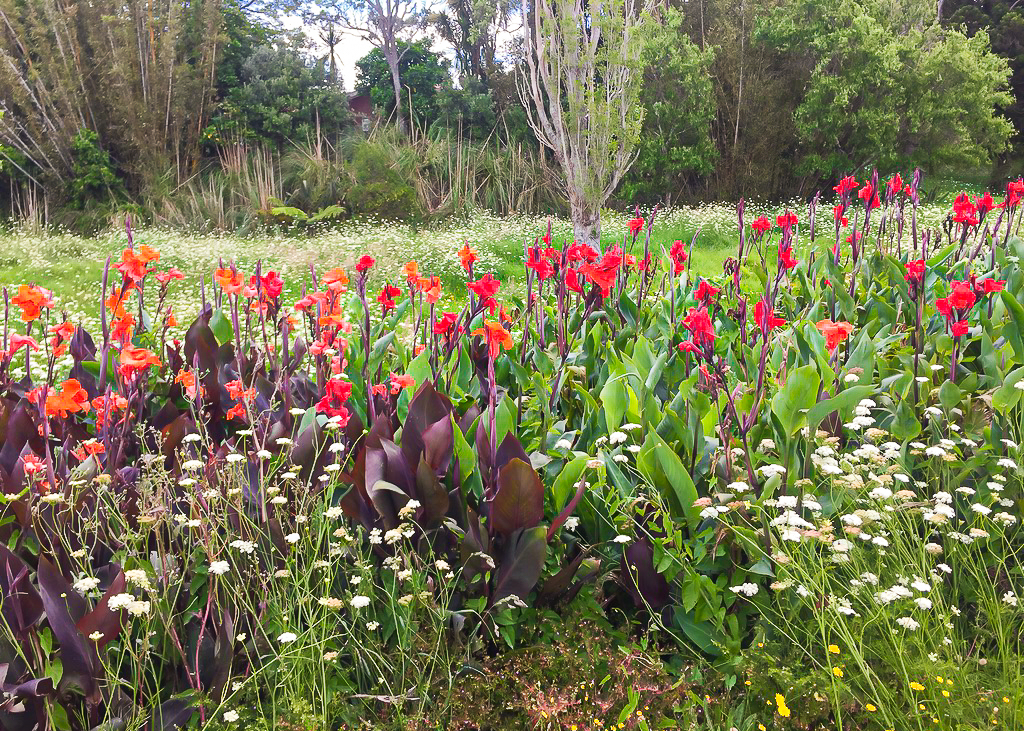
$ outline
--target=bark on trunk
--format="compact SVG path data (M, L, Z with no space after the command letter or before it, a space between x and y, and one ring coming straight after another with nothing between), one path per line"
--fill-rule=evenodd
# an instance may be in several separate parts
M570 205L575 241L582 243L587 243L600 252L600 225L599 212L585 202L571 199Z
M396 103L395 110L396 120L399 128L402 132L406 132L406 121L403 115L402 106L402 92L399 71L399 59L396 51L392 49L385 52L386 59L391 74Z

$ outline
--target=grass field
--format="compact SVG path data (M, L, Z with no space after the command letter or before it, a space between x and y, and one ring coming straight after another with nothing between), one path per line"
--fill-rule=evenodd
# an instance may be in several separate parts
M568 220L525 215L503 218L484 212L424 229L409 224L374 221L346 221L316 235L290 235L284 232L248 237L220 234L189 235L174 231L154 229L135 231L135 240L160 250L160 268L178 267L187 277L172 289L171 302L177 313L193 313L200 296L200 278L208 282L219 262L236 262L241 271L250 271L259 259L265 269L280 271L286 283L286 299L297 299L312 266L321 271L337 266L350 267L366 252L378 258L377 276L400 282L403 263L418 260L421 273L441 276L447 295L460 299L465 295L464 274L456 251L467 241L479 251L478 274L491 272L505 284L505 292L521 289L525 243L545 234L550 220L555 245L572 236ZM32 282L52 291L73 320L93 329L98 321L97 287L107 255L116 260L128 241L123 230L112 230L94 238L62 233L39 233L17 228L0 233L0 285L9 287ZM721 276L723 260L736 254L737 226L733 203L714 203L662 211L655 219L651 250L658 257L678 238L688 242L700 231L692 250L692 270L701 276ZM607 246L624 238L627 216L610 213L603 218L602 233ZM747 206L747 221L763 213L774 216L783 206ZM791 204L803 221L807 211L801 203ZM940 208L923 210L930 219L941 215Z

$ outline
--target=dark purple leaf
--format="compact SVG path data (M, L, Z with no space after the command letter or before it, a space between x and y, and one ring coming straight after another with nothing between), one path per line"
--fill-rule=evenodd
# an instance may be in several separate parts
M543 519L544 509L544 489L539 477L530 464L522 459L514 458L505 465L498 474L497 491L490 505L489 518L489 526L492 535L508 536L518 530L534 528Z
M543 526L536 527L516 532L506 542L491 599L491 606L511 596L515 596L525 602L539 579L546 557L547 543Z

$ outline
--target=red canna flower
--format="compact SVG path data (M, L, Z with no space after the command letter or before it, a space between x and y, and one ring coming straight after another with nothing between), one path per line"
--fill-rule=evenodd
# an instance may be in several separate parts
M592 262L597 260L598 253L593 247L585 243L578 243L574 241L569 247L567 253L568 262Z
M620 248L614 247L606 252L597 262L583 264L580 270L587 278L601 289L603 298L609 296L611 289L614 285L620 267L623 261Z
M326 384L324 397L317 404L315 411L326 414L328 418L341 417L341 425L347 424L350 415L345 405L351 395L352 383L339 378L331 378Z
M949 297L949 302L952 307L956 309L963 310L972 307L975 303L977 298L969 282L965 281L953 281L951 284L952 288L952 292Z
M701 279L695 294L696 299L706 305L720 292L720 288L717 288L709 284L707 280Z
M793 251L791 246L779 251L779 264L789 271L798 265L799 261L793 257Z
M382 305L385 316L396 307L395 297L399 297L402 293L402 289L386 284L377 297L377 301Z
M10 336L9 350L7 354L11 358L19 349L26 347L33 351L40 351L40 345L34 338L16 333L12 333Z
M778 227L787 230L798 224L798 219L795 213L793 213L787 210L781 215L777 216L776 220Z
M979 223L978 208L974 201L965 193L961 192L954 201L953 208L954 213L953 218L953 222L967 225L976 225Z
M965 320L960 320L952 323L952 335L955 337L963 336L967 334L968 330L968 322Z
M492 315L497 306L494 296L501 286L501 282L494 278L492 274L488 273L478 280L467 284L467 288L479 297L482 305L488 307Z
M771 220L766 216L762 215L754 220L750 225L756 234L762 235L771 229Z
M260 277L260 283L267 298L271 299L275 299L282 293L284 286L284 281L276 271L271 270Z
M483 327L473 331L471 334L475 336L484 335L488 348L489 359L495 360L501 352L501 349L510 350L514 347L514 343L509 332L504 327L501 322L497 322L484 320Z
M948 298L937 298L935 301L937 311L947 319L952 319L952 307Z
M838 184L833 189L836 193L842 196L855 190L860 185L853 176L847 176L842 178Z
M760 329L765 338L776 328L787 324L785 319L775 317L773 310L765 300L761 300L755 305L754 312L755 322Z
M983 215L995 208L994 200L989 192L985 192L984 194L976 199L975 203L978 209L979 213Z
M445 312L435 323L433 329L434 334L450 336L454 328L457 321L457 313L453 312Z
M360 273L364 273L374 266L375 260L372 256L364 255L358 261L355 268Z
M525 265L534 271L540 281L544 281L554 274L554 268L549 259L541 255L539 249L532 246L528 248L528 259Z
M835 350L838 345L847 339L852 332L853 328L852 324L845 322L835 322L825 319L816 323L816 328L826 337L826 347L830 352Z
M643 228L645 223L644 219L641 217L636 217L628 220L628 228L634 239Z
M835 205L833 208L834 220L841 223L844 227L848 225L848 218L844 215L846 208L842 203Z
M411 375L407 374L398 375L393 372L390 376L392 394L397 394L402 390L407 388L411 390L415 387L415 380Z
M894 197L901 192L902 192L904 183L901 175L897 172L886 183L888 193L890 197Z
M155 277L162 285L173 280L184 280L184 275L181 271L174 267L172 267L164 272L156 272Z
M925 261L922 257L921 259L913 260L907 262L906 267L905 281L914 284L920 285L924 281L925 273Z
M702 306L698 308L691 308L688 313L683 319L683 326L690 331L693 342L699 347L713 345L716 335L709 313L706 307Z
M575 269L567 268L565 275L565 283L567 289L578 294L582 294L583 292L582 284L579 273Z
M28 454L21 457L24 473L30 476L45 471L45 462L39 457L33 454Z
M669 255L673 265L673 274L677 276L685 270L685 264L688 257L684 244L681 240L676 240L670 248Z
M999 292L1003 290L1005 286L1005 281L998 280L987 278L981 281L982 286L982 290L985 294Z

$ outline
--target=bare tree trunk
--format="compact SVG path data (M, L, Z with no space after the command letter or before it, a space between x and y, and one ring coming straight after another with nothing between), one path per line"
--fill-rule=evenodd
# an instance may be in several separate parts
M741 16L740 37L740 63L735 125L734 138L733 157L735 160L740 126L741 109L743 94L745 51L745 1L741 0L740 5Z
M600 220L599 211L595 209L592 203L587 201L584 196L577 195L569 191L570 214L573 225L574 239L580 243L585 243L600 251Z
M402 94L399 70L399 57L397 51L393 46L384 50L384 54L391 74L395 99L395 114L399 129L403 132L407 131L406 125L402 110Z

